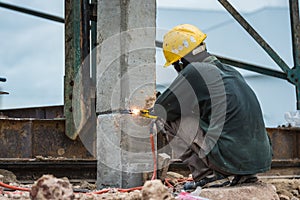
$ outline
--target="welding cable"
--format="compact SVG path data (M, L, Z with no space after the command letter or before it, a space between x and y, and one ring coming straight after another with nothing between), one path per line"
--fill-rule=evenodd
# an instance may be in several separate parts
M26 188L14 186L6 184L2 182L0 182L0 186L8 189L15 190L24 191L29 192L30 190L30 188Z
M181 183L182 183L190 181L194 181L193 178L185 178L181 179L177 179L178 182Z
M127 192L131 192L137 190L142 190L142 187L144 186L138 186L140 187L135 187L126 189L118 188L104 189L97 191L89 193L86 194L95 194L99 195L101 194L108 193L108 192L116 190L116 191L124 193Z
M166 178L165 181L165 185L166 183L167 187L171 188L175 188L174 187L169 181L171 180Z
M155 180L156 178L157 165L155 151L154 136L153 134L150 134L151 147L152 151L154 165L153 163L154 167L154 169L153 174L151 180Z
M154 127L156 123L156 120L152 120L150 126L150 138L151 148L153 159L153 174L151 180L155 180L157 175L156 172L157 174L157 165L156 154L155 149L154 134Z
M193 178L182 178L180 179L176 179L177 184L180 183L178 184L182 184L186 182L194 181ZM169 178L165 178L164 181L165 185L170 188L173 188L174 190L174 186L170 183L171 179Z

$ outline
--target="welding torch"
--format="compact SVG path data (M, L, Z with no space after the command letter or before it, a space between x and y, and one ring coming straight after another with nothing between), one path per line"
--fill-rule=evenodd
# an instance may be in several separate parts
M157 116L150 114L150 111L147 109L130 109L132 110L128 110L128 114L136 115L137 116L141 116L147 118L153 119L157 119Z

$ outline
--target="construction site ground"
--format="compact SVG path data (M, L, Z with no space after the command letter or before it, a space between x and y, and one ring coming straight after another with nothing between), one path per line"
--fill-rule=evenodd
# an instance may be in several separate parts
M37 180L33 180L35 184L22 184L13 173L6 170L0 170L2 182L16 187L28 189L28 191L13 190L3 187L1 189L0 200L9 199L89 199L132 200L155 200L188 199L193 199L228 200L261 200L273 199L276 200L295 200L300 199L300 179L290 177L288 178L260 176L258 182L249 184L244 184L230 187L210 188L199 188L195 193L184 193L182 189L183 188L184 180L188 180L188 178L173 172L168 172L166 177L168 181L167 182L159 180L146 181L143 187L127 190L122 190L114 188L104 188L101 190L97 190L95 183L82 179L81 182L74 183L66 178L57 178L51 175L45 175Z

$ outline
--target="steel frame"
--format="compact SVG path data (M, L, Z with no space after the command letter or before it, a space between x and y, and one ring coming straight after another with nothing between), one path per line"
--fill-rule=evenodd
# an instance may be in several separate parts
M282 70L287 76L287 80L293 84L296 88L297 98L297 109L300 110L300 34L299 7L298 0L289 0L290 16L291 22L293 50L294 65L291 69L270 46L255 30L238 12L227 0L218 0L224 7L255 40L266 52ZM278 77L278 72L270 70L265 69L258 73L266 72L275 77Z
M88 0L78 0L74 1L66 1L66 19L59 18L59 17L31 10L11 5L4 3L0 3L0 7L9 9L33 15L62 23L65 23L66 35L66 59L65 94L65 99L66 132L71 139L74 128L72 113L72 98L73 80L78 68L86 56L91 52L89 48L90 35L89 30L91 25L92 35L92 48L96 47L96 20L97 16L96 7L96 1L92 0L90 5ZM243 62L219 56L217 56L223 63L247 70L274 77L286 80L293 84L296 88L297 104L297 109L300 110L300 31L299 8L298 0L289 0L290 20L291 24L292 42L294 66L290 67L283 60L271 47L239 13L227 0L218 0L223 6L255 40L268 54L282 70L282 72L264 67ZM95 84L96 80L95 76L96 72L95 55L93 52L91 65L92 71L92 83ZM162 41L156 41L156 47L162 48ZM67 34L72 37L71 41Z

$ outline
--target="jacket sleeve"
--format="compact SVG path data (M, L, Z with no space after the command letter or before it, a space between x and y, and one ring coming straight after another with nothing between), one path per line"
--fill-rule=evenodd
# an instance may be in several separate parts
M167 121L174 121L182 116L189 115L199 115L199 104L203 99L210 98L206 91L206 87L202 77L200 73L198 72L194 66L188 65L185 69L180 72L177 77L166 91L160 95L155 104L154 111L156 115L162 118Z

